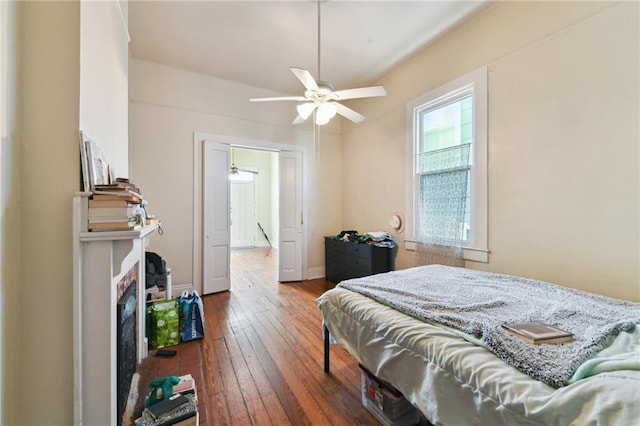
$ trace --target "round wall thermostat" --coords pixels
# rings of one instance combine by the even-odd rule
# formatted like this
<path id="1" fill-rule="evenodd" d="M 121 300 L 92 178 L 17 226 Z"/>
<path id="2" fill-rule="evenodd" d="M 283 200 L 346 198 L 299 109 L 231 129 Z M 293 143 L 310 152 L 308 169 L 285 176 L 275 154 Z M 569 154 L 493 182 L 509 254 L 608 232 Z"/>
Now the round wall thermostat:
<path id="1" fill-rule="evenodd" d="M 398 233 L 402 232 L 404 228 L 404 218 L 403 214 L 399 212 L 395 212 L 389 219 L 389 225 Z"/>

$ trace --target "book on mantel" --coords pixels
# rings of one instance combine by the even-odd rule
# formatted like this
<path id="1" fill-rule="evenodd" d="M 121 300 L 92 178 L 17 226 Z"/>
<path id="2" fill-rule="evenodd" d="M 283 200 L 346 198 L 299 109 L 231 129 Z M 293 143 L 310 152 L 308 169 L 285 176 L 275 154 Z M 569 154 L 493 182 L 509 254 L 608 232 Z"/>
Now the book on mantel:
<path id="1" fill-rule="evenodd" d="M 140 213 L 140 207 L 137 205 L 130 205 L 132 206 L 116 207 L 95 207 L 89 206 L 88 215 L 89 219 L 93 218 L 110 217 L 121 217 L 134 216 Z"/>
<path id="2" fill-rule="evenodd" d="M 91 197 L 88 201 L 88 211 L 87 215 L 89 231 L 122 231 L 138 229 L 145 225 L 148 216 L 146 210 L 146 202 L 143 198 L 140 190 L 130 179 L 119 177 L 107 184 L 98 184 L 94 186 Z"/>
<path id="3" fill-rule="evenodd" d="M 114 182 L 107 184 L 98 184 L 93 187 L 98 190 L 109 190 L 120 191 L 127 190 L 139 193 L 141 192 L 139 188 L 132 182 L 124 182 L 117 180 L 123 178 L 117 178 Z"/>
<path id="4" fill-rule="evenodd" d="M 114 199 L 88 199 L 88 206 L 90 209 L 95 208 L 122 208 L 139 207 L 141 204 L 131 202 L 121 198 L 122 197 L 118 197 Z"/>
<path id="5" fill-rule="evenodd" d="M 127 217 L 121 218 L 116 217 L 108 218 L 90 218 L 88 222 L 88 227 L 89 231 L 115 231 L 132 230 L 140 228 L 142 224 L 140 219 L 137 215 L 131 218 Z"/>
<path id="6" fill-rule="evenodd" d="M 127 201 L 140 204 L 143 200 L 143 197 L 140 190 L 130 179 L 119 177 L 112 182 L 107 184 L 98 184 L 94 186 L 93 193 L 93 200 L 101 201 L 108 200 L 116 200 Z"/>
<path id="7" fill-rule="evenodd" d="M 94 190 L 92 198 L 99 201 L 110 200 L 115 200 L 128 201 L 133 203 L 140 204 L 143 200 L 142 196 L 138 193 L 131 191 L 126 190 L 122 191 L 100 190 Z"/>
<path id="8" fill-rule="evenodd" d="M 534 345 L 547 344 L 555 344 L 571 342 L 573 339 L 573 334 L 567 331 L 545 323 L 537 322 L 528 322 L 524 323 L 506 323 L 502 325 L 509 333 L 525 341 Z"/>

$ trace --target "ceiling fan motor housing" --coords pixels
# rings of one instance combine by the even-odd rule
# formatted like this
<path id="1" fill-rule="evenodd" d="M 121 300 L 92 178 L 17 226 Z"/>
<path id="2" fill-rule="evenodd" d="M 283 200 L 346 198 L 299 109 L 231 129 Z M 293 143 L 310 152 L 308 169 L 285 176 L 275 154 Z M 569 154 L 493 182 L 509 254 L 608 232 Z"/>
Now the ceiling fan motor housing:
<path id="1" fill-rule="evenodd" d="M 333 91 L 333 85 L 327 82 L 318 80 L 317 83 L 318 89 L 306 90 L 305 95 L 306 98 L 317 103 L 323 102 L 330 96 Z"/>

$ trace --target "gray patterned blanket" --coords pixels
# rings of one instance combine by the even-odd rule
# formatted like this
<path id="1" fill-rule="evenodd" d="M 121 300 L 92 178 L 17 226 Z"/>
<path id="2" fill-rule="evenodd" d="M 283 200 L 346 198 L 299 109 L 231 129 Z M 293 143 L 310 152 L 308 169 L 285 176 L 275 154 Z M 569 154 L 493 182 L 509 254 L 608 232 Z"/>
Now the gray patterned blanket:
<path id="1" fill-rule="evenodd" d="M 364 295 L 413 317 L 446 325 L 480 338 L 487 347 L 507 363 L 536 379 L 556 388 L 563 386 L 581 364 L 594 354 L 608 346 L 619 332 L 632 330 L 640 321 L 640 304 L 605 297 L 540 281 L 512 276 L 438 265 L 429 265 L 344 281 L 338 286 Z M 574 340 L 566 344 L 532 345 L 511 335 L 502 328 L 502 323 L 516 323 L 539 321 L 573 332 Z"/>

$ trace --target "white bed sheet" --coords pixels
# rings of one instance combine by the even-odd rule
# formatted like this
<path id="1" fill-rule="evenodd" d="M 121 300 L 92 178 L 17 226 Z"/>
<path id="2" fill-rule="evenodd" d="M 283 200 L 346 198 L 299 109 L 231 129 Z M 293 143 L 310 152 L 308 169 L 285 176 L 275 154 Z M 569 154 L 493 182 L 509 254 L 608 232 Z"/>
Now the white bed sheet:
<path id="1" fill-rule="evenodd" d="M 640 371 L 630 370 L 606 371 L 557 389 L 540 382 L 509 366 L 486 349 L 462 338 L 458 333 L 440 326 L 423 322 L 401 313 L 360 294 L 336 287 L 322 295 L 317 301 L 325 323 L 335 341 L 376 376 L 392 384 L 435 425 L 612 425 L 631 426 L 640 425 Z"/>

